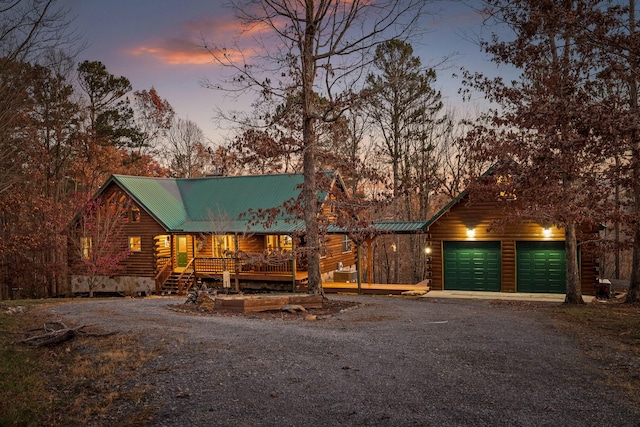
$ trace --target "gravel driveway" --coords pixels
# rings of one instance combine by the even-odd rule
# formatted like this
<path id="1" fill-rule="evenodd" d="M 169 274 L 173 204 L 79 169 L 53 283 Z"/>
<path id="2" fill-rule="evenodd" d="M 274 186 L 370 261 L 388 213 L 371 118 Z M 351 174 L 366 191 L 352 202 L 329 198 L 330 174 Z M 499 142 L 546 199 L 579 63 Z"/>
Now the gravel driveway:
<path id="1" fill-rule="evenodd" d="M 188 315 L 169 310 L 166 305 L 180 303 L 185 299 L 159 298 L 85 301 L 48 308 L 56 317 L 78 324 L 86 323 L 123 333 L 143 334 L 149 347 L 162 349 L 162 354 L 146 364 L 139 380 L 153 386 L 149 404 L 160 404 L 152 425 L 159 426 L 605 426 L 640 426 L 640 408 L 627 405 L 617 392 L 607 387 L 605 373 L 586 357 L 576 341 L 556 330 L 544 310 L 527 310 L 475 300 L 406 299 L 383 297 L 330 297 L 361 301 L 362 305 L 324 320 L 312 321 Z"/>

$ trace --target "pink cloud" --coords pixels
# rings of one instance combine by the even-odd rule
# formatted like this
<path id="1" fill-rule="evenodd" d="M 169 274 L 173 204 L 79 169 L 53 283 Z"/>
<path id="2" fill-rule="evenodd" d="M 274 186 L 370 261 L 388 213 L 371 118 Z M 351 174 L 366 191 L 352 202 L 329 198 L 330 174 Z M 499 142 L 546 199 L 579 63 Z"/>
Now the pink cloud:
<path id="1" fill-rule="evenodd" d="M 152 57 L 168 65 L 192 65 L 211 64 L 216 62 L 214 56 L 221 58 L 225 56 L 228 61 L 237 61 L 250 57 L 255 48 L 241 49 L 236 46 L 232 46 L 234 37 L 244 30 L 243 36 L 250 36 L 261 32 L 265 29 L 265 25 L 255 25 L 249 29 L 243 28 L 239 22 L 232 18 L 224 20 L 217 18 L 204 18 L 199 20 L 187 21 L 174 31 L 172 37 L 157 37 L 132 48 L 128 50 L 129 54 L 136 56 L 145 56 Z M 224 42 L 228 42 L 228 47 L 223 50 Z"/>

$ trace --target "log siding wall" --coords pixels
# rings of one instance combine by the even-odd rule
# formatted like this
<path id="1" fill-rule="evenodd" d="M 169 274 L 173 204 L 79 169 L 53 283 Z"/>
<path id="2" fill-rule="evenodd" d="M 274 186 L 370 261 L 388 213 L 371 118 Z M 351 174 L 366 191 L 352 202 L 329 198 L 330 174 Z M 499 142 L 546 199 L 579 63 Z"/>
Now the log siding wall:
<path id="1" fill-rule="evenodd" d="M 130 217 L 122 226 L 121 233 L 126 239 L 127 245 L 129 237 L 140 237 L 141 241 L 141 250 L 131 253 L 122 263 L 124 270 L 118 274 L 124 276 L 144 277 L 153 278 L 157 270 L 156 260 L 157 260 L 156 254 L 158 250 L 157 239 L 158 236 L 167 234 L 164 228 L 152 217 L 148 213 L 131 199 L 131 208 L 135 208 L 139 209 L 139 221 L 133 223 Z M 70 269 L 72 274 L 83 274 L 77 267 L 79 259 L 77 251 L 70 251 L 69 261 Z M 112 183 L 103 193 L 104 199 L 108 200 L 114 193 L 123 191 L 117 185 Z M 170 248 L 159 252 L 168 256 Z M 70 248 L 74 245 L 70 243 Z"/>
<path id="2" fill-rule="evenodd" d="M 355 244 L 352 244 L 351 251 L 343 253 L 342 250 L 342 235 L 328 235 L 326 239 L 326 257 L 322 257 L 320 261 L 322 274 L 328 273 L 337 270 L 339 261 L 345 268 L 356 264 Z"/>

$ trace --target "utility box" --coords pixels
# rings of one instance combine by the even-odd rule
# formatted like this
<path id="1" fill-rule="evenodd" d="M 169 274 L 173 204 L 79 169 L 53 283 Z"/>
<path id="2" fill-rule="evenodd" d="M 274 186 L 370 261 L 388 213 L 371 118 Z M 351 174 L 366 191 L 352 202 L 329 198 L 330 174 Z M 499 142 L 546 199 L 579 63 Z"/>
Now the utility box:
<path id="1" fill-rule="evenodd" d="M 357 271 L 335 271 L 333 275 L 334 282 L 345 282 L 349 283 L 353 282 L 357 282 Z"/>
<path id="2" fill-rule="evenodd" d="M 230 272 L 226 270 L 224 271 L 223 272 L 223 288 L 229 288 L 231 287 L 230 276 Z"/>

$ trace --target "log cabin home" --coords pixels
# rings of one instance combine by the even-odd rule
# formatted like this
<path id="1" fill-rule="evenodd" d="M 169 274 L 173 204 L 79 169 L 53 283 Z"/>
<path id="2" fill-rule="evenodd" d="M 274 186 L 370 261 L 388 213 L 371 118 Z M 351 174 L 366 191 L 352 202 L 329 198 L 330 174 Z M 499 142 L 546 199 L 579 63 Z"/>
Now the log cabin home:
<path id="1" fill-rule="evenodd" d="M 211 176 L 199 178 L 159 178 L 113 175 L 100 187 L 93 200 L 100 200 L 104 208 L 117 206 L 120 223 L 119 234 L 127 252 L 116 273 L 100 276 L 94 285 L 81 260 L 97 248 L 91 236 L 83 235 L 79 213 L 71 224 L 70 250 L 71 290 L 75 293 L 100 292 L 114 292 L 126 294 L 165 294 L 174 292 L 183 293 L 200 280 L 214 286 L 244 288 L 297 290 L 305 288 L 308 276 L 304 252 L 304 222 L 283 208 L 297 199 L 300 194 L 303 177 L 300 173 L 244 176 Z M 321 246 L 321 271 L 325 280 L 336 270 L 347 269 L 355 265 L 355 250 L 347 235 L 328 233 Z M 332 199 L 334 192 L 344 192 L 344 185 L 338 172 L 327 172 L 322 174 L 329 187 L 319 192 L 320 216 L 329 221 L 334 217 Z"/>
<path id="2" fill-rule="evenodd" d="M 430 237 L 425 251 L 430 255 L 429 283 L 432 290 L 540 293 L 566 293 L 566 274 L 564 229 L 541 224 L 534 220 L 505 221 L 505 199 L 497 197 L 493 200 L 472 200 L 466 189 L 426 222 L 424 229 Z M 598 260 L 594 245 L 586 243 L 579 246 L 579 266 L 582 295 L 593 295 L 598 276 Z M 590 228 L 582 228 L 579 234 L 585 242 L 595 240 L 598 231 Z"/>

